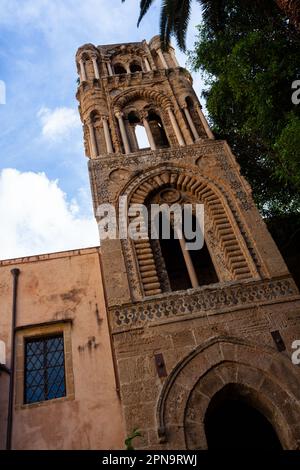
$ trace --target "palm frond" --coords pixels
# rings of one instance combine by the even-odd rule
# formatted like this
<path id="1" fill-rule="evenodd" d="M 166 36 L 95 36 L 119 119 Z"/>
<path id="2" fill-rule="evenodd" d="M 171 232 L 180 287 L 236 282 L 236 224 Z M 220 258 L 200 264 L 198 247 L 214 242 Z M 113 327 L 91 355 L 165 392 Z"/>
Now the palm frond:
<path id="1" fill-rule="evenodd" d="M 143 18 L 147 12 L 154 1 L 155 0 L 141 0 L 140 3 L 140 14 L 138 20 L 137 25 L 138 27 L 140 23 Z M 126 0 L 121 0 L 124 1 Z"/>
<path id="2" fill-rule="evenodd" d="M 181 50 L 186 51 L 186 37 L 191 11 L 191 4 L 192 4 L 191 0 L 178 0 L 175 11 L 174 26 L 174 34 L 178 45 Z"/>

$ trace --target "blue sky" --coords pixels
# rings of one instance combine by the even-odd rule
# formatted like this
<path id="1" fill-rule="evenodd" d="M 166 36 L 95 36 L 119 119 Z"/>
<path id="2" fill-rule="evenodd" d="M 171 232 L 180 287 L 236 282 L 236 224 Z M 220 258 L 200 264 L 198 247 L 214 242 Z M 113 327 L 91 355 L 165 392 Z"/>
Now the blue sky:
<path id="1" fill-rule="evenodd" d="M 97 227 L 93 219 L 86 158 L 83 150 L 81 125 L 77 110 L 78 103 L 75 98 L 77 76 L 74 59 L 77 48 L 84 43 L 104 44 L 148 40 L 158 32 L 160 1 L 155 2 L 138 29 L 136 25 L 139 9 L 139 0 L 128 0 L 123 4 L 118 0 L 0 0 L 0 79 L 6 83 L 6 105 L 0 105 L 0 221 L 0 260 L 33 254 L 98 245 Z M 193 9 L 188 35 L 188 47 L 192 48 L 195 38 L 195 25 L 200 22 L 200 11 L 197 3 Z M 199 96 L 202 84 L 200 76 L 196 74 L 194 85 Z M 179 63 L 185 65 L 186 57 L 178 52 Z"/>

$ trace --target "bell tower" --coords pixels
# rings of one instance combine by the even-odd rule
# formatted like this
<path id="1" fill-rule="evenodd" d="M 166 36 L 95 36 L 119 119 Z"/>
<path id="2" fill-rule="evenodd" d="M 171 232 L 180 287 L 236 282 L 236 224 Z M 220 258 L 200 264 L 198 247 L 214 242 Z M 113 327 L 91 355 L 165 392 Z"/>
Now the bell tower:
<path id="1" fill-rule="evenodd" d="M 128 206 L 139 203 L 149 207 L 154 203 L 204 204 L 205 220 L 204 247 L 197 252 L 188 252 L 184 240 L 152 240 L 146 222 L 141 218 L 143 238 L 139 240 L 123 239 L 101 241 L 101 259 L 109 318 L 120 385 L 120 395 L 128 434 L 136 427 L 142 431 L 139 448 L 192 449 L 208 447 L 206 419 L 217 394 L 248 402 L 268 418 L 283 447 L 296 449 L 300 441 L 300 428 L 292 428 L 292 422 L 300 417 L 299 374 L 291 359 L 293 341 L 300 338 L 300 302 L 297 288 L 252 199 L 250 187 L 241 174 L 235 158 L 226 142 L 215 140 L 193 89 L 191 74 L 179 65 L 172 47 L 166 52 L 162 50 L 159 37 L 155 36 L 150 42 L 142 42 L 96 46 L 87 44 L 79 48 L 76 57 L 79 80 L 77 95 L 89 168 L 95 215 L 100 204 L 111 203 L 120 212 L 120 198 L 127 196 Z"/>

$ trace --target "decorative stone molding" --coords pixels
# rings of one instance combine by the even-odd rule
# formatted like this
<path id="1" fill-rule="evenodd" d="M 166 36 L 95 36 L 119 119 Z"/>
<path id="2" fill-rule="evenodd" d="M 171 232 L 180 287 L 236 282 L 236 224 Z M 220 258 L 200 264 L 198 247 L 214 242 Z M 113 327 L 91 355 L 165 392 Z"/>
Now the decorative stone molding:
<path id="1" fill-rule="evenodd" d="M 170 321 L 177 319 L 183 319 L 183 317 L 196 317 L 207 314 L 207 312 L 217 312 L 235 309 L 246 308 L 276 302 L 299 299 L 299 294 L 294 282 L 291 277 L 272 280 L 233 282 L 222 285 L 217 284 L 193 289 L 155 296 L 155 297 L 128 305 L 117 306 L 110 309 L 114 332 L 126 329 L 138 328 L 146 324 Z"/>

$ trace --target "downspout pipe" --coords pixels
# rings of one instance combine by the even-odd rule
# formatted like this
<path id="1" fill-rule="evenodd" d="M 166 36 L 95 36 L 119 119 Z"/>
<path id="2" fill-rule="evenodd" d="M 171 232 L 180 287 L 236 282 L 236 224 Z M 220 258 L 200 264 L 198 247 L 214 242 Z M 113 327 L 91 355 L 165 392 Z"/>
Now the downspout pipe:
<path id="1" fill-rule="evenodd" d="M 6 450 L 11 450 L 12 442 L 13 416 L 14 391 L 15 379 L 15 339 L 17 316 L 17 310 L 18 288 L 18 282 L 20 271 L 18 268 L 15 268 L 10 271 L 13 277 L 13 292 L 12 313 L 11 336 L 11 363 L 10 368 L 9 391 L 7 422 L 6 445 Z"/>

